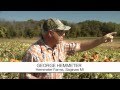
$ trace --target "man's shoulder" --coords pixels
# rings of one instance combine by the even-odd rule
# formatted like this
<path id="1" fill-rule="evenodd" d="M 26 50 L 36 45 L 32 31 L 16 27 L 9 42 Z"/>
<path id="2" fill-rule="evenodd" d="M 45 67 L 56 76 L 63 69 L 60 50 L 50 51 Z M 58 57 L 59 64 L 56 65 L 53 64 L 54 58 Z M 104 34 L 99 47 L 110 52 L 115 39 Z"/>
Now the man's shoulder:
<path id="1" fill-rule="evenodd" d="M 41 43 L 37 43 L 40 41 L 38 41 L 36 42 L 29 47 L 28 52 L 36 52 L 41 51 L 41 47 L 40 49 Z"/>
<path id="2" fill-rule="evenodd" d="M 40 50 L 41 50 L 40 47 L 40 45 L 38 45 L 34 44 L 30 46 L 28 50 L 28 51 L 32 52 L 30 51 L 35 51 L 33 52 Z"/>

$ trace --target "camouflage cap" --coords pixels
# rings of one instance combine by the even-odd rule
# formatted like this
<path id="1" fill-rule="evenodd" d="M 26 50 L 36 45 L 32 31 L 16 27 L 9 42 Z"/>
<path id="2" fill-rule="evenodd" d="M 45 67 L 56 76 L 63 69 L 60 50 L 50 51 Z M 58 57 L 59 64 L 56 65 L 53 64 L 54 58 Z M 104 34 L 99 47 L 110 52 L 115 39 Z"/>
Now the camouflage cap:
<path id="1" fill-rule="evenodd" d="M 47 31 L 50 30 L 68 30 L 72 27 L 64 25 L 59 19 L 55 19 L 51 18 L 47 20 L 46 20 L 43 25 L 43 30 Z"/>

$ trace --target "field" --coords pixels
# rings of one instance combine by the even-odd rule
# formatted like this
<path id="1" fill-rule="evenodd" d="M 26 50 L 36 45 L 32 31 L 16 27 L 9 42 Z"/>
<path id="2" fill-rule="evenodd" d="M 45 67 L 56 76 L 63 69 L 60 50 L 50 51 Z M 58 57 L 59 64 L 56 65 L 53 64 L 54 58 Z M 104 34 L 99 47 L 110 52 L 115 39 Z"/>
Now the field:
<path id="1" fill-rule="evenodd" d="M 87 51 L 82 52 L 78 52 L 74 55 L 72 56 L 68 56 L 67 59 L 68 62 L 76 62 L 74 61 L 83 62 L 119 62 L 120 60 L 120 38 L 116 38 L 115 37 L 114 42 L 110 43 L 105 43 L 100 45 L 93 49 L 91 49 Z M 13 39 L 0 39 L 0 61 L 3 62 L 20 62 L 22 59 L 22 57 L 29 46 L 37 40 L 39 38 L 28 39 L 24 39 L 17 38 Z M 64 73 L 64 78 L 67 79 L 110 79 L 108 78 L 115 79 L 119 79 L 120 77 L 120 73 Z M 18 79 L 18 77 L 19 73 L 0 73 L 0 79 Z M 82 42 L 92 40 L 96 38 L 78 38 L 76 39 L 64 39 L 68 42 L 72 42 L 71 41 L 77 42 L 81 41 Z"/>

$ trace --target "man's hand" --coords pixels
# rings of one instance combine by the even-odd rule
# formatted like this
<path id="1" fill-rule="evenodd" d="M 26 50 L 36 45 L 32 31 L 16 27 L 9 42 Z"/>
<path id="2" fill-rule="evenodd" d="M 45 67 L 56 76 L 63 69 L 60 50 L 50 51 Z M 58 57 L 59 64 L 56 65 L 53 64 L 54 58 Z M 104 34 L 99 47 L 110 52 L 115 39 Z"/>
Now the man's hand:
<path id="1" fill-rule="evenodd" d="M 102 39 L 104 43 L 111 42 L 113 42 L 113 36 L 117 34 L 117 32 L 112 32 L 110 33 L 109 33 L 104 36 L 103 37 Z"/>

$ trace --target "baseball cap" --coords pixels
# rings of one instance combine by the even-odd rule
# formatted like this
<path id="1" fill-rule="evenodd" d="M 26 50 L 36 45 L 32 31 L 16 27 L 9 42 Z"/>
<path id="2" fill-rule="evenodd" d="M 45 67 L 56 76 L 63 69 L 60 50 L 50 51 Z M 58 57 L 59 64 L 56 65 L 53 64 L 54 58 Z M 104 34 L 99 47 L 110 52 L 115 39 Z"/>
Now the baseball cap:
<path id="1" fill-rule="evenodd" d="M 71 27 L 63 24 L 59 19 L 51 18 L 47 20 L 46 20 L 43 25 L 43 30 L 47 30 L 45 31 L 52 30 L 65 30 L 65 31 L 70 29 Z"/>

